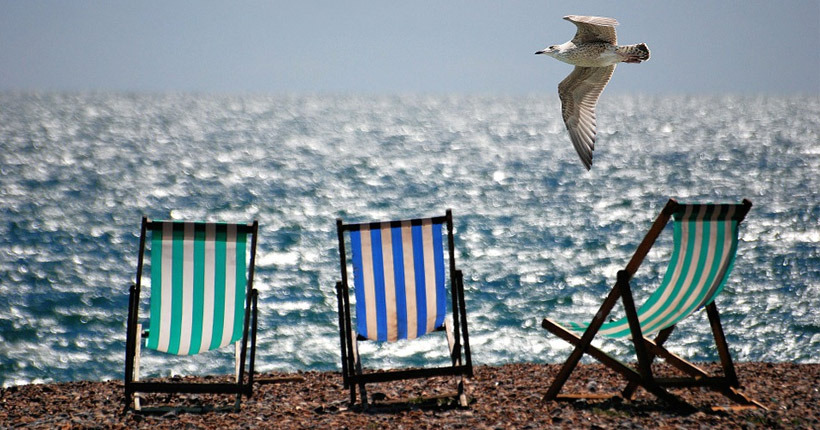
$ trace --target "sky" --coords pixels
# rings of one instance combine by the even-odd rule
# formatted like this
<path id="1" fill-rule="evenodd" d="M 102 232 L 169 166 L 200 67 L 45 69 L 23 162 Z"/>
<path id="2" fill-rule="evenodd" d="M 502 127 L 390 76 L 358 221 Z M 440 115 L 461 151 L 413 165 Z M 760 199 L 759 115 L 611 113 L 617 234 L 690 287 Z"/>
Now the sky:
<path id="1" fill-rule="evenodd" d="M 670 94 L 820 94 L 820 0 L 748 1 L 557 1 L 421 0 L 417 1 L 307 0 L 279 1 L 73 0 L 0 0 L 0 91 L 92 91 L 299 94 L 348 93 L 400 94 L 523 94 L 552 92 L 573 67 L 534 52 L 547 46 L 565 42 L 574 36 L 575 26 L 561 17 L 569 14 L 608 16 L 619 20 L 618 37 L 621 44 L 646 42 L 653 57 L 643 64 L 620 64 L 606 92 L 611 93 Z"/>

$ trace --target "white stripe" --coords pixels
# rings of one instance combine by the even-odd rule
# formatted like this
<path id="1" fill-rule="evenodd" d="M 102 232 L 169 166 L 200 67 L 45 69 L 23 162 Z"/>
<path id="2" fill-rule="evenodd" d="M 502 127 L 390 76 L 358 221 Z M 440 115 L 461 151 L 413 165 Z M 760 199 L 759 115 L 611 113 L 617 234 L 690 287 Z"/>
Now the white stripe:
<path id="1" fill-rule="evenodd" d="M 665 306 L 664 312 L 654 318 L 646 324 L 642 323 L 642 327 L 652 325 L 659 321 L 664 321 L 673 311 L 683 298 L 693 293 L 693 287 L 695 287 L 694 277 L 697 273 L 697 262 L 703 249 L 702 238 L 703 240 L 703 225 L 702 220 L 706 211 L 706 207 L 704 204 L 696 217 L 694 237 L 695 241 L 694 248 L 689 264 L 689 270 L 685 275 L 684 281 L 681 289 L 669 304 Z M 690 222 L 681 225 L 686 227 L 688 231 Z M 650 331 L 645 334 L 650 334 Z"/>
<path id="2" fill-rule="evenodd" d="M 714 257 L 714 246 L 716 242 L 716 234 L 710 234 L 709 241 L 706 249 L 704 249 L 703 238 L 703 225 L 708 222 L 712 226 L 714 220 L 706 221 L 703 220 L 707 208 L 703 206 L 700 213 L 697 215 L 695 244 L 695 248 L 689 265 L 690 269 L 685 282 L 684 287 L 669 307 L 668 311 L 647 323 L 646 327 L 650 328 L 647 334 L 662 328 L 660 326 L 656 327 L 659 323 L 670 321 L 680 318 L 704 288 L 707 277 L 706 270 L 701 272 L 697 280 L 693 279 L 698 272 L 697 267 L 700 256 L 704 251 L 707 253 L 704 268 L 708 268 L 712 262 Z M 672 309 L 677 307 L 678 303 L 685 298 L 685 301 L 682 306 L 672 314 Z M 720 211 L 715 211 L 713 217 L 717 217 Z"/>
<path id="3" fill-rule="evenodd" d="M 235 321 L 236 285 L 237 268 L 236 263 L 236 250 L 237 246 L 236 242 L 237 230 L 236 225 L 231 224 L 227 225 L 225 263 L 226 268 L 224 312 L 222 339 L 220 346 L 228 345 L 231 341 Z"/>
<path id="4" fill-rule="evenodd" d="M 427 317 L 426 327 L 426 332 L 431 332 L 435 329 L 436 309 L 436 286 L 435 267 L 433 247 L 432 220 L 426 219 L 422 221 L 422 238 L 424 253 L 424 272 L 425 277 Z"/>
<path id="5" fill-rule="evenodd" d="M 167 351 L 169 346 L 172 311 L 172 286 L 173 264 L 173 224 L 169 222 L 163 223 L 162 236 L 161 267 L 161 300 L 159 336 L 157 349 L 160 351 Z"/>
<path id="6" fill-rule="evenodd" d="M 680 311 L 676 313 L 674 317 L 678 318 L 686 309 L 690 308 L 701 293 L 707 286 L 706 284 L 709 274 L 714 263 L 717 240 L 718 240 L 717 228 L 719 223 L 719 218 L 720 210 L 714 210 L 713 217 L 709 222 L 710 232 L 706 259 L 704 263 L 704 269 L 697 286 L 684 303 L 684 305 Z M 696 271 L 696 267 L 692 269 Z"/>
<path id="7" fill-rule="evenodd" d="M 686 253 L 688 249 L 688 228 L 685 223 L 681 223 L 681 243 L 677 261 L 674 262 L 674 271 L 668 284 L 662 295 L 659 299 L 653 306 L 641 312 L 638 316 L 642 326 L 644 326 L 643 322 L 651 315 L 656 312 L 665 304 L 669 297 L 674 286 L 678 281 L 681 275 L 681 270 Z M 623 323 L 599 332 L 603 335 L 609 335 L 620 332 L 626 329 L 628 325 L 626 321 Z M 688 219 L 692 210 L 692 206 L 687 206 L 683 218 Z"/>
<path id="8" fill-rule="evenodd" d="M 194 267 L 194 224 L 189 222 L 184 224 L 183 251 L 183 283 L 181 331 L 179 349 L 178 355 L 184 355 L 189 353 L 191 338 L 193 314 L 193 289 Z"/>
<path id="9" fill-rule="evenodd" d="M 375 293 L 375 285 L 373 269 L 371 236 L 369 227 L 362 227 L 360 230 L 362 269 L 366 315 L 365 315 L 367 327 L 367 338 L 376 340 L 378 337 L 377 319 Z"/>
<path id="10" fill-rule="evenodd" d="M 384 289 L 387 321 L 387 341 L 394 341 L 398 339 L 397 313 L 396 310 L 396 289 L 394 271 L 393 253 L 392 244 L 392 231 L 390 223 L 384 222 L 381 226 L 382 249 L 383 267 L 385 290 Z"/>
<path id="11" fill-rule="evenodd" d="M 402 244 L 404 267 L 405 291 L 407 314 L 407 339 L 413 339 L 417 337 L 418 314 L 417 307 L 415 276 L 415 270 L 413 250 L 412 225 L 408 220 L 402 223 Z"/>
<path id="12" fill-rule="evenodd" d="M 726 276 L 726 268 L 733 255 L 732 250 L 732 245 L 735 235 L 735 230 L 732 226 L 733 219 L 735 210 L 735 206 L 731 206 L 725 220 L 720 222 L 726 223 L 725 224 L 723 239 L 723 251 L 720 257 L 720 261 L 716 275 L 711 285 L 710 285 L 704 300 L 708 300 L 709 296 L 713 295 L 714 291 Z M 701 302 L 698 306 L 698 308 L 702 307 L 705 302 Z"/>
<path id="13" fill-rule="evenodd" d="M 214 281 L 215 275 L 214 271 L 215 265 L 215 224 L 206 224 L 204 248 L 204 268 L 203 305 L 202 338 L 200 346 L 200 351 L 205 351 L 209 349 L 213 331 L 214 305 Z"/>

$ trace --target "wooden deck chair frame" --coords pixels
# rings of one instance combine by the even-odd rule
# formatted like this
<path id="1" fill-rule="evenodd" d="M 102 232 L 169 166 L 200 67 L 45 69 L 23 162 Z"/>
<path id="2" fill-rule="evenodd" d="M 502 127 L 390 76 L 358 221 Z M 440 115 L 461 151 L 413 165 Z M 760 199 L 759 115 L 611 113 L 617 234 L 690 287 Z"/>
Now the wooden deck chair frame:
<path id="1" fill-rule="evenodd" d="M 633 299 L 630 281 L 658 237 L 674 214 L 686 206 L 700 208 L 704 206 L 734 206 L 733 219 L 740 223 L 745 217 L 753 203 L 744 199 L 740 205 L 681 205 L 671 198 L 656 219 L 624 270 L 618 272 L 616 283 L 581 336 L 559 323 L 549 319 L 543 319 L 542 327 L 575 346 L 573 351 L 562 367 L 545 395 L 543 400 L 603 399 L 613 397 L 632 398 L 637 388 L 641 387 L 684 412 L 693 412 L 695 408 L 669 391 L 668 387 L 704 387 L 720 393 L 744 407 L 766 408 L 740 391 L 740 386 L 722 327 L 717 307 L 713 300 L 704 306 L 707 313 L 723 372 L 722 376 L 711 375 L 694 364 L 667 350 L 663 345 L 675 328 L 674 324 L 660 330 L 654 340 L 645 337 Z M 585 352 L 627 379 L 627 384 L 620 394 L 608 395 L 588 393 L 560 394 L 562 388 Z M 637 358 L 637 370 L 631 367 L 591 344 L 620 298 L 628 323 L 628 328 Z M 656 357 L 662 358 L 670 365 L 688 375 L 683 377 L 661 377 L 653 374 L 651 364 Z"/>
<path id="2" fill-rule="evenodd" d="M 250 224 L 237 224 L 190 222 L 151 221 L 144 216 L 142 219 L 136 279 L 136 283 L 131 285 L 128 312 L 125 369 L 125 407 L 128 411 L 133 400 L 135 409 L 140 410 L 140 393 L 195 393 L 236 394 L 234 409 L 239 411 L 242 394 L 250 398 L 253 392 L 257 323 L 257 308 L 258 292 L 253 286 L 258 226 L 257 220 Z M 150 231 L 153 238 L 166 225 L 171 225 L 173 231 L 189 228 L 184 234 L 196 231 L 198 236 L 197 241 L 204 242 L 201 237 L 207 234 L 223 234 L 210 232 L 236 231 L 244 240 L 245 253 L 250 253 L 246 268 L 246 278 L 241 339 L 234 342 L 236 355 L 235 382 L 203 383 L 149 381 L 141 381 L 139 377 L 139 361 L 142 339 L 149 336 L 148 331 L 143 331 L 139 319 L 140 297 L 144 262 L 146 251 L 146 237 Z M 186 255 L 186 260 L 195 258 Z M 206 228 L 210 233 L 203 233 Z"/>
<path id="3" fill-rule="evenodd" d="M 349 389 L 351 406 L 356 403 L 356 388 L 359 388 L 362 406 L 366 408 L 368 404 L 367 394 L 365 384 L 419 378 L 427 378 L 437 376 L 459 376 L 457 397 L 460 404 L 465 407 L 467 403 L 463 381 L 463 377 L 472 377 L 473 373 L 467 323 L 462 272 L 456 269 L 454 250 L 452 211 L 448 209 L 445 215 L 424 219 L 354 224 L 345 224 L 341 219 L 337 219 L 337 227 L 341 268 L 341 279 L 336 285 L 339 319 L 342 369 L 344 388 Z M 448 300 L 451 306 L 451 314 L 445 317 L 443 326 L 435 327 L 434 331 L 446 331 L 452 365 L 437 367 L 406 369 L 392 369 L 364 372 L 358 350 L 358 341 L 370 340 L 357 333 L 353 324 L 350 306 L 350 296 L 352 288 L 349 287 L 347 270 L 348 260 L 344 234 L 354 231 L 369 231 L 388 230 L 410 226 L 418 226 L 424 224 L 446 226 L 446 237 L 449 261 L 449 266 L 445 266 L 450 278 L 450 292 Z"/>

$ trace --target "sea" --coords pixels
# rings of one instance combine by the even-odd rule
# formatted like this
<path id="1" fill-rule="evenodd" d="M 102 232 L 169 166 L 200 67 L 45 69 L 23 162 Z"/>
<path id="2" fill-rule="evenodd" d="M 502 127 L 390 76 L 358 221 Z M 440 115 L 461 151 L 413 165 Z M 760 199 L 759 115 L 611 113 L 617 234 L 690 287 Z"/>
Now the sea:
<path id="1" fill-rule="evenodd" d="M 603 94 L 598 107 L 598 136 L 592 170 L 587 173 L 571 146 L 556 94 L 509 95 L 281 95 L 0 92 L 0 386 L 83 380 L 99 381 L 123 379 L 128 291 L 135 279 L 141 218 L 260 223 L 255 287 L 259 290 L 259 328 L 255 367 L 258 372 L 340 371 L 336 284 L 340 273 L 335 219 L 356 222 L 434 216 L 453 209 L 456 264 L 465 274 L 466 304 L 474 364 L 561 363 L 571 351 L 568 345 L 540 327 L 541 319 L 588 321 L 669 197 L 682 202 L 754 202 L 741 228 L 738 256 L 724 293 L 716 299 L 732 355 L 739 361 L 818 363 L 820 353 L 820 95 L 651 95 Z M 361 346 L 365 367 L 414 366 L 446 358 L 444 340 L 435 337 L 387 346 Z M 192 358 L 145 354 L 140 368 L 144 376 L 232 373 L 232 354 L 219 352 Z M 718 361 L 706 316 L 701 312 L 682 322 L 667 344 L 671 350 L 695 361 Z M 671 252 L 671 229 L 667 227 L 632 282 L 639 303 L 657 286 Z M 628 341 L 595 341 L 618 358 L 634 360 Z M 140 318 L 146 320 L 147 303 L 144 299 Z"/>

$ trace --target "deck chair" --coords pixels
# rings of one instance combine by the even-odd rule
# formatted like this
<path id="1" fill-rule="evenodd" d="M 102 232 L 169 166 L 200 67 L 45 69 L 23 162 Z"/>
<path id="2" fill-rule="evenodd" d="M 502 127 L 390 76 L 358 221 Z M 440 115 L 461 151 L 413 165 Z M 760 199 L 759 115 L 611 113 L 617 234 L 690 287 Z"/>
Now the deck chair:
<path id="1" fill-rule="evenodd" d="M 591 322 L 582 324 L 544 319 L 541 326 L 575 346 L 544 397 L 545 400 L 614 397 L 609 395 L 581 394 L 560 395 L 560 391 L 585 352 L 624 377 L 628 383 L 619 396 L 630 400 L 638 386 L 684 411 L 695 411 L 694 407 L 668 391 L 669 387 L 705 387 L 718 392 L 741 405 L 764 408 L 761 404 L 749 398 L 740 391 L 740 387 L 721 324 L 715 298 L 722 291 L 733 265 L 737 249 L 739 225 L 753 204 L 745 199 L 742 204 L 680 204 L 670 198 L 624 270 L 618 272 L 617 281 Z M 663 345 L 679 322 L 701 308 L 705 308 L 722 366 L 723 376 L 714 376 L 666 349 Z M 673 221 L 673 250 L 666 273 L 659 286 L 638 309 L 634 304 L 630 281 L 671 217 Z M 637 371 L 591 344 L 596 335 L 612 338 L 631 338 L 637 358 Z M 687 376 L 681 377 L 662 377 L 653 375 L 651 364 L 656 357 L 660 357 Z M 626 316 L 615 321 L 605 322 L 620 297 Z M 646 337 L 658 333 L 653 340 Z"/>
<path id="2" fill-rule="evenodd" d="M 158 221 L 151 221 L 143 216 L 140 236 L 136 283 L 131 286 L 128 311 L 125 371 L 125 402 L 127 410 L 134 396 L 134 409 L 140 409 L 140 393 L 211 393 L 236 395 L 234 409 L 239 410 L 242 395 L 252 396 L 257 320 L 257 292 L 253 286 L 258 223 L 246 224 Z M 143 338 L 146 348 L 174 355 L 192 355 L 235 345 L 236 362 L 235 382 L 209 383 L 141 381 L 139 375 L 139 362 Z M 150 298 L 148 328 L 143 331 L 139 316 L 144 258 L 147 253 L 150 259 Z M 150 240 L 150 254 L 146 250 L 146 240 Z"/>
<path id="3" fill-rule="evenodd" d="M 341 266 L 341 280 L 336 284 L 339 318 L 342 368 L 344 387 L 350 390 L 350 405 L 356 403 L 356 386 L 360 389 L 362 407 L 367 408 L 368 402 L 365 384 L 416 378 L 439 376 L 459 376 L 457 399 L 465 407 L 467 402 L 462 379 L 473 375 L 465 306 L 462 273 L 455 267 L 452 213 L 449 209 L 444 216 L 423 219 L 357 224 L 347 224 L 338 218 L 337 225 Z M 392 369 L 364 372 L 358 346 L 359 341 L 392 342 L 403 339 L 411 340 L 436 331 L 446 331 L 449 348 L 450 364 L 445 366 L 410 369 Z M 355 302 L 355 315 L 351 313 L 348 261 L 352 265 Z M 346 235 L 351 246 L 346 246 Z M 446 315 L 449 306 L 452 315 Z M 442 231 L 446 225 L 446 236 Z"/>

